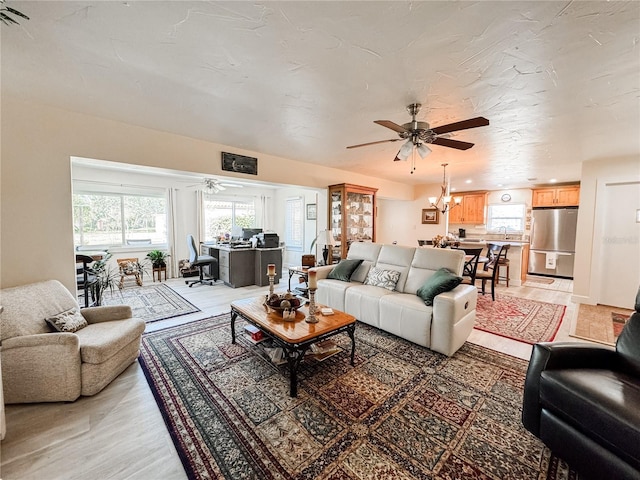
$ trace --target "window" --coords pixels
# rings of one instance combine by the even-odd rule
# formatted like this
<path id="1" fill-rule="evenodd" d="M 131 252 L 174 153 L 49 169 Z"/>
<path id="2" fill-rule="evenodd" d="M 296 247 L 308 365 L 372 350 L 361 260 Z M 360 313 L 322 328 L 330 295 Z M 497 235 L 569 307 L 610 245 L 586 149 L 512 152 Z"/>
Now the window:
<path id="1" fill-rule="evenodd" d="M 286 199 L 285 237 L 286 247 L 289 249 L 303 251 L 303 232 L 304 228 L 303 205 L 303 198 L 299 197 Z"/>
<path id="2" fill-rule="evenodd" d="M 117 247 L 142 243 L 147 244 L 162 245 L 167 244 L 167 202 L 164 194 L 150 195 L 133 195 L 114 193 L 92 192 L 81 192 L 73 195 L 74 242 L 76 246 L 90 246 Z"/>
<path id="3" fill-rule="evenodd" d="M 508 232 L 524 233 L 525 204 L 515 204 L 505 205 L 499 204 L 497 205 L 489 205 L 488 210 L 488 214 L 487 231 L 494 232 L 501 231 L 506 228 Z"/>
<path id="4" fill-rule="evenodd" d="M 245 228 L 252 228 L 256 227 L 255 201 L 251 200 L 229 200 L 221 199 L 212 195 L 204 194 L 204 231 L 205 241 L 217 240 L 224 237 L 239 236 L 238 230 Z M 233 232 L 237 232 L 236 236 Z"/>

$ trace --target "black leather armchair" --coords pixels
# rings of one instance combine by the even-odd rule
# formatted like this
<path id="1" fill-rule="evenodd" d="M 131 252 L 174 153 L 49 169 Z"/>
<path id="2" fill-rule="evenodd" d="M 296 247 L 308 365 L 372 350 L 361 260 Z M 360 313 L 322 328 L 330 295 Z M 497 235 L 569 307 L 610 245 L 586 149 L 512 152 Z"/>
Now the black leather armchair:
<path id="1" fill-rule="evenodd" d="M 615 348 L 575 342 L 557 343 L 539 343 L 534 346 L 525 382 L 522 417 L 524 427 L 542 440 L 554 453 L 568 462 L 571 467 L 579 473 L 581 479 L 640 479 L 640 288 L 636 297 L 635 310 L 618 339 Z"/>

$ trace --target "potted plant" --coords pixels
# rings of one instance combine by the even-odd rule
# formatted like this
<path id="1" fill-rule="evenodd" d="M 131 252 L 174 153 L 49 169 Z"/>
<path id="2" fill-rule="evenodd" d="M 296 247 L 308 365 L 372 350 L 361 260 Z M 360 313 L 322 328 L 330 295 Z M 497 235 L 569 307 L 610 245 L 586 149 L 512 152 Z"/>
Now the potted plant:
<path id="1" fill-rule="evenodd" d="M 167 253 L 160 250 L 151 250 L 146 256 L 151 262 L 154 269 L 157 268 L 166 268 L 166 260 L 170 255 Z"/>
<path id="2" fill-rule="evenodd" d="M 119 280 L 119 272 L 112 268 L 112 266 L 108 265 L 108 261 L 113 255 L 107 251 L 103 258 L 93 263 L 89 270 L 91 274 L 95 277 L 95 284 L 92 286 L 95 303 L 98 307 L 102 304 L 103 294 L 108 289 L 112 293 Z"/>

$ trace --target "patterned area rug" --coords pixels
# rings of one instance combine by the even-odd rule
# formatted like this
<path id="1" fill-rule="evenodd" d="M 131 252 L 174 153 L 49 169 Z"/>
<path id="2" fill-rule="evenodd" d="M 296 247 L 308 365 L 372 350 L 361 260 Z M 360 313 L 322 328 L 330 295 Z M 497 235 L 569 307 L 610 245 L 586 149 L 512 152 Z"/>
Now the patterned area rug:
<path id="1" fill-rule="evenodd" d="M 181 296 L 167 285 L 161 283 L 150 285 L 125 287 L 124 289 L 105 293 L 102 302 L 103 305 L 118 305 L 125 304 L 131 306 L 134 317 L 142 318 L 148 323 L 201 311 L 195 306 Z"/>
<path id="2" fill-rule="evenodd" d="M 580 304 L 577 313 L 570 336 L 612 346 L 614 345 L 626 322 L 634 310 L 604 305 L 596 305 Z"/>
<path id="3" fill-rule="evenodd" d="M 238 344 L 232 344 L 228 314 L 144 334 L 140 362 L 190 479 L 380 479 L 576 479 L 576 475 L 521 426 L 521 401 L 527 362 L 467 343 L 451 359 L 359 322 L 356 331 L 356 367 L 349 365 L 350 341 L 346 334 L 333 337 L 344 350 L 322 362 L 307 360 L 302 361 L 298 398 L 289 397 L 287 369 L 271 364 L 261 345 L 253 345 L 242 331 L 245 322 L 237 322 Z"/>
<path id="4" fill-rule="evenodd" d="M 561 325 L 566 306 L 542 302 L 506 295 L 496 294 L 496 300 L 492 302 L 491 295 L 478 295 L 478 302 L 475 328 L 487 332 L 526 343 L 533 344 L 543 341 L 552 341 Z"/>

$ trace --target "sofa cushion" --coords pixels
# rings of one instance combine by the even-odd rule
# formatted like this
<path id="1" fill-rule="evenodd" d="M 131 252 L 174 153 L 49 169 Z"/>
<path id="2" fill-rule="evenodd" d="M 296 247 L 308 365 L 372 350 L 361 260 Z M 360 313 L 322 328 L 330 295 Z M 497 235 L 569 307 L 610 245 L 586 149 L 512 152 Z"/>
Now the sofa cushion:
<path id="1" fill-rule="evenodd" d="M 354 272 L 359 266 L 363 261 L 362 259 L 343 259 L 329 273 L 327 277 L 329 279 L 333 279 L 342 281 L 349 282 L 351 277 Z"/>
<path id="2" fill-rule="evenodd" d="M 457 275 L 461 276 L 464 263 L 464 254 L 463 250 L 435 248 L 416 248 L 415 252 L 404 288 L 403 293 L 416 294 L 417 290 L 440 268 L 446 268 Z"/>
<path id="3" fill-rule="evenodd" d="M 540 380 L 540 398 L 541 406 L 586 435 L 636 468 L 640 465 L 640 411 L 637 407 L 640 403 L 640 388 L 636 377 L 610 370 L 590 369 L 543 370 Z"/>
<path id="4" fill-rule="evenodd" d="M 45 320 L 48 324 L 52 326 L 56 331 L 61 332 L 73 333 L 87 326 L 88 324 L 86 320 L 77 308 L 73 308 L 68 310 L 47 318 Z"/>
<path id="5" fill-rule="evenodd" d="M 372 267 L 369 272 L 365 280 L 364 284 L 384 288 L 393 292 L 400 277 L 400 272 L 393 270 L 387 270 L 376 267 Z"/>
<path id="6" fill-rule="evenodd" d="M 383 245 L 374 266 L 380 269 L 387 270 L 393 270 L 401 273 L 396 285 L 395 290 L 399 292 L 403 292 L 412 261 L 414 257 L 416 248 L 396 245 Z"/>
<path id="7" fill-rule="evenodd" d="M 350 245 L 349 250 L 347 255 L 347 259 L 362 259 L 363 261 L 357 269 L 353 273 L 350 280 L 363 283 L 371 266 L 375 263 L 377 259 L 382 245 L 368 242 L 355 242 Z"/>
<path id="8" fill-rule="evenodd" d="M 424 301 L 425 305 L 429 306 L 433 306 L 433 300 L 437 295 L 451 290 L 457 286 L 462 282 L 462 278 L 454 274 L 446 268 L 440 268 L 436 273 L 429 277 L 425 283 L 416 292 L 419 297 Z"/>

